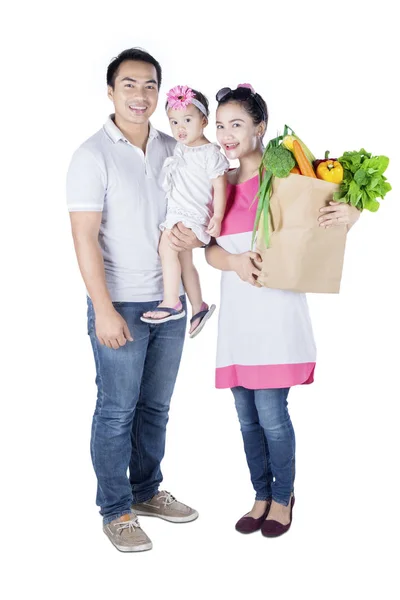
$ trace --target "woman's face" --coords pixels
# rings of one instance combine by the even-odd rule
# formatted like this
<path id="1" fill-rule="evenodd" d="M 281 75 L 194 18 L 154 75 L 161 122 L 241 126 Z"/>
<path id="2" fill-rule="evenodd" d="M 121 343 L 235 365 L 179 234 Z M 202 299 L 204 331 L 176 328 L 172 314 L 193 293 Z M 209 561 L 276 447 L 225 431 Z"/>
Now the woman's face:
<path id="1" fill-rule="evenodd" d="M 228 159 L 240 159 L 258 149 L 261 150 L 260 143 L 264 128 L 264 124 L 255 125 L 252 119 L 240 103 L 233 101 L 228 101 L 218 107 L 216 116 L 217 138 L 218 142 L 223 149 Z"/>

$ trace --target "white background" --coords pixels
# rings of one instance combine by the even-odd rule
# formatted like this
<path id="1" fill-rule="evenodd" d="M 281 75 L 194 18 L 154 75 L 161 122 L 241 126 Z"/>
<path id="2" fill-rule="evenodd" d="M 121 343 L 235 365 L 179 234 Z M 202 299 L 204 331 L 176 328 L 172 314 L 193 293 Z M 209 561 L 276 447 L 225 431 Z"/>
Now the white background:
<path id="1" fill-rule="evenodd" d="M 381 597 L 389 600 L 400 597 L 395 571 L 399 539 L 398 430 L 399 323 L 398 260 L 399 201 L 398 54 L 398 22 L 390 2 L 231 2 L 96 2 L 83 0 L 79 2 L 22 2 L 2 10 L 1 56 L 2 150 L 2 347 L 2 536 L 5 598 L 159 598 L 174 599 L 267 597 L 320 599 Z M 394 188 L 377 214 L 364 213 L 349 236 L 340 295 L 311 295 L 309 301 L 318 348 L 316 383 L 290 391 L 290 409 L 297 436 L 296 504 L 291 532 L 277 540 L 266 540 L 258 533 L 248 537 L 235 533 L 234 522 L 252 507 L 253 495 L 231 392 L 213 389 L 217 318 L 213 318 L 199 338 L 187 340 L 170 415 L 166 455 L 163 465 L 165 487 L 202 514 L 196 522 L 182 526 L 144 518 L 141 523 L 155 545 L 151 552 L 125 555 L 115 550 L 103 533 L 95 501 L 95 479 L 89 456 L 90 425 L 95 402 L 94 365 L 86 330 L 85 293 L 74 254 L 65 199 L 65 174 L 73 150 L 101 127 L 112 107 L 106 97 L 105 75 L 108 62 L 124 48 L 140 45 L 160 60 L 165 74 L 154 126 L 169 129 L 163 108 L 166 91 L 175 84 L 187 84 L 205 92 L 215 110 L 214 93 L 221 87 L 249 81 L 269 103 L 271 138 L 288 122 L 319 157 L 329 148 L 332 156 L 364 146 L 369 152 L 386 154 L 392 159 L 387 175 Z M 201 251 L 195 254 L 207 301 L 219 304 L 219 274 L 206 265 Z M 215 141 L 213 117 L 206 133 Z"/>

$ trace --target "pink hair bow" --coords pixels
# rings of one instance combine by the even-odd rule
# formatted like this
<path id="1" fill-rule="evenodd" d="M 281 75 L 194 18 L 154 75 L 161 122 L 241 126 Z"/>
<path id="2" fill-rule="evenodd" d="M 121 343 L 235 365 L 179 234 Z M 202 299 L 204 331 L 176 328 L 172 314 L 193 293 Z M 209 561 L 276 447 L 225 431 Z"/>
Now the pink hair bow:
<path id="1" fill-rule="evenodd" d="M 236 87 L 241 88 L 247 88 L 251 90 L 253 94 L 255 91 L 252 85 L 248 83 L 242 83 L 244 84 L 240 84 Z"/>

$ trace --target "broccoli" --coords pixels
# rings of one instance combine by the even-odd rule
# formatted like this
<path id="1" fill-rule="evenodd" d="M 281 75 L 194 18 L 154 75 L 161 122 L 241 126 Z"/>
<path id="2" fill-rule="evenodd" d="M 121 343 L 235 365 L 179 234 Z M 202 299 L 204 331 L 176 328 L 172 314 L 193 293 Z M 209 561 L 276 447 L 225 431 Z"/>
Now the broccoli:
<path id="1" fill-rule="evenodd" d="M 271 172 L 275 176 L 279 178 L 284 178 L 288 176 L 291 170 L 296 164 L 295 160 L 291 152 L 280 144 L 279 146 L 268 147 L 264 153 L 263 160 L 264 167 Z"/>

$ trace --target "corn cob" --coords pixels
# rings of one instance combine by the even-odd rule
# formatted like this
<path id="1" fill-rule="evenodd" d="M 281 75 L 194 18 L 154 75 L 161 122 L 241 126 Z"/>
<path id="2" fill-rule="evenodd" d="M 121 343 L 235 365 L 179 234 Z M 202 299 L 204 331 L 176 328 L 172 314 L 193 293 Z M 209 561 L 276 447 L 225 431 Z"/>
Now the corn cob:
<path id="1" fill-rule="evenodd" d="M 286 135 L 283 139 L 282 143 L 284 147 L 293 152 L 293 143 L 296 139 L 299 142 L 302 148 L 304 153 L 312 165 L 315 160 L 316 160 L 315 156 L 313 155 L 309 149 L 299 137 L 293 134 L 291 135 Z"/>

